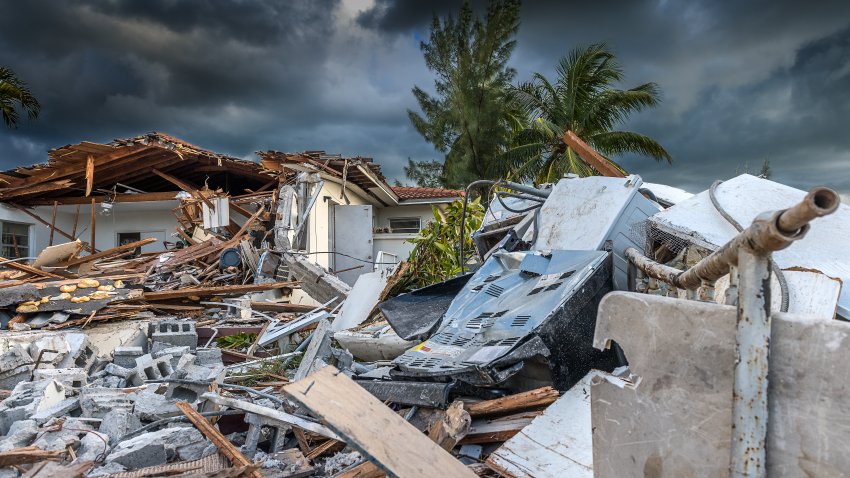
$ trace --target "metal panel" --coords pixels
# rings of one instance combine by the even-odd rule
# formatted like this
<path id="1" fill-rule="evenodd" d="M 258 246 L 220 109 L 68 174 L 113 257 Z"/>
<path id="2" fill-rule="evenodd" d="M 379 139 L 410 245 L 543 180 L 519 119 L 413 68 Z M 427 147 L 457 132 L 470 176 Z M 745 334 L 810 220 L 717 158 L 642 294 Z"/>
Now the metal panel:
<path id="1" fill-rule="evenodd" d="M 336 254 L 333 262 L 337 271 L 344 271 L 337 274 L 340 279 L 348 284 L 353 285 L 359 275 L 372 270 L 373 254 L 373 232 L 372 205 L 337 205 L 333 207 L 334 227 L 334 246 Z"/>

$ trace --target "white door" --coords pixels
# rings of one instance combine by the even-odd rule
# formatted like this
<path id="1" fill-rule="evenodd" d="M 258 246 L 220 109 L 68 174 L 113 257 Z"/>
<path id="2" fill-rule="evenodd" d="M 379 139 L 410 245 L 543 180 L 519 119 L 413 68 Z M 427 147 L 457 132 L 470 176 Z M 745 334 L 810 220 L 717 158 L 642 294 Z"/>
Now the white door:
<path id="1" fill-rule="evenodd" d="M 333 210 L 333 231 L 334 235 L 333 246 L 334 257 L 333 264 L 338 277 L 352 286 L 360 274 L 373 271 L 373 236 L 372 205 L 334 205 Z"/>

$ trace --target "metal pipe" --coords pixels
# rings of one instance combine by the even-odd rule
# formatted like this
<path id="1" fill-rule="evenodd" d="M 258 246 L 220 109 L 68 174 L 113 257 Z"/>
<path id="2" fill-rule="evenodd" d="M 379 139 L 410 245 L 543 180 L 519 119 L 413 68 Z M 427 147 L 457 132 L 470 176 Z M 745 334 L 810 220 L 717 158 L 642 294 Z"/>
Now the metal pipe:
<path id="1" fill-rule="evenodd" d="M 770 285 L 771 267 L 770 253 L 756 254 L 742 247 L 739 251 L 738 268 L 738 298 L 736 324 L 736 356 L 733 391 L 733 422 L 730 463 L 730 476 L 738 478 L 766 477 L 766 437 L 768 417 L 768 364 L 771 327 L 771 289 Z"/>
<path id="2" fill-rule="evenodd" d="M 840 202 L 839 195 L 827 187 L 813 188 L 802 202 L 788 209 L 759 215 L 750 226 L 717 250 L 686 271 L 682 272 L 651 260 L 634 248 L 628 248 L 624 253 L 634 264 L 650 276 L 669 283 L 681 289 L 696 289 L 704 282 L 712 282 L 729 273 L 730 267 L 738 265 L 739 250 L 746 249 L 757 255 L 763 255 L 783 249 L 795 241 L 803 238 L 808 230 L 809 226 L 808 222 L 815 218 L 830 214 L 836 210 Z"/>

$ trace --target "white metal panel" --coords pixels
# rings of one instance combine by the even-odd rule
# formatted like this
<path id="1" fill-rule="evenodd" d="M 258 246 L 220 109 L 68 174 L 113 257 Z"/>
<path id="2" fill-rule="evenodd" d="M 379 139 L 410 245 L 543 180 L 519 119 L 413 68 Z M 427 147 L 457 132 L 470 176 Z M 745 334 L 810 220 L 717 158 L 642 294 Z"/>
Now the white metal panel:
<path id="1" fill-rule="evenodd" d="M 213 198 L 210 200 L 216 209 L 212 211 L 205 202 L 202 202 L 203 224 L 205 229 L 225 227 L 229 224 L 229 198 L 223 197 L 225 198 Z"/>
<path id="2" fill-rule="evenodd" d="M 627 274 L 628 262 L 623 255 L 627 247 L 643 248 L 643 243 L 637 244 L 632 233 L 634 226 L 641 223 L 648 217 L 658 212 L 660 208 L 657 204 L 643 197 L 639 192 L 643 180 L 638 175 L 631 175 L 626 178 L 592 177 L 563 179 L 556 184 L 540 210 L 538 234 L 532 250 L 602 250 L 606 240 L 613 240 L 615 273 L 613 279 L 615 289 L 627 290 Z"/>
<path id="3" fill-rule="evenodd" d="M 515 477 L 554 478 L 570 477 L 572 478 L 593 477 L 592 431 L 590 395 L 590 379 L 601 371 L 589 373 L 527 426 L 490 455 L 488 462 L 500 471 L 506 472 Z"/>
<path id="4" fill-rule="evenodd" d="M 834 214 L 814 220 L 806 237 L 793 243 L 787 248 L 773 254 L 774 260 L 783 269 L 798 267 L 820 271 L 830 277 L 841 279 L 846 284 L 850 279 L 850 207 L 842 203 Z M 756 216 L 764 212 L 785 209 L 801 201 L 807 193 L 795 188 L 771 181 L 744 174 L 723 183 L 717 189 L 717 199 L 725 210 L 744 227 L 750 225 Z M 690 235 L 696 243 L 715 248 L 725 244 L 737 234 L 737 230 L 717 212 L 711 202 L 708 191 L 703 191 L 695 196 L 653 216 L 651 220 L 662 228 Z M 850 288 L 844 287 L 839 302 L 839 312 L 846 316 L 850 310 Z"/>
<path id="5" fill-rule="evenodd" d="M 372 205 L 334 205 L 334 212 L 334 251 L 334 270 L 343 271 L 336 275 L 349 285 L 354 285 L 358 276 L 364 273 L 372 271 L 373 253 L 373 232 Z"/>

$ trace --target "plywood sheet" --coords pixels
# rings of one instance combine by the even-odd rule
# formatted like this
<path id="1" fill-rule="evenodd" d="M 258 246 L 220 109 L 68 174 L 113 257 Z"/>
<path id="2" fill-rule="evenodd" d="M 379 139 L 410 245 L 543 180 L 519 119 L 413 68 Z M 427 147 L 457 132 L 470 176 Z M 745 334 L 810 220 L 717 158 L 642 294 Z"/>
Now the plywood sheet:
<path id="1" fill-rule="evenodd" d="M 456 477 L 477 477 L 473 472 L 361 387 L 332 366 L 328 366 L 304 379 L 283 387 L 284 392 L 300 404 L 321 418 L 324 423 L 342 437 L 350 445 L 362 453 L 389 475 L 401 478 L 417 478 L 425 476 Z"/>

